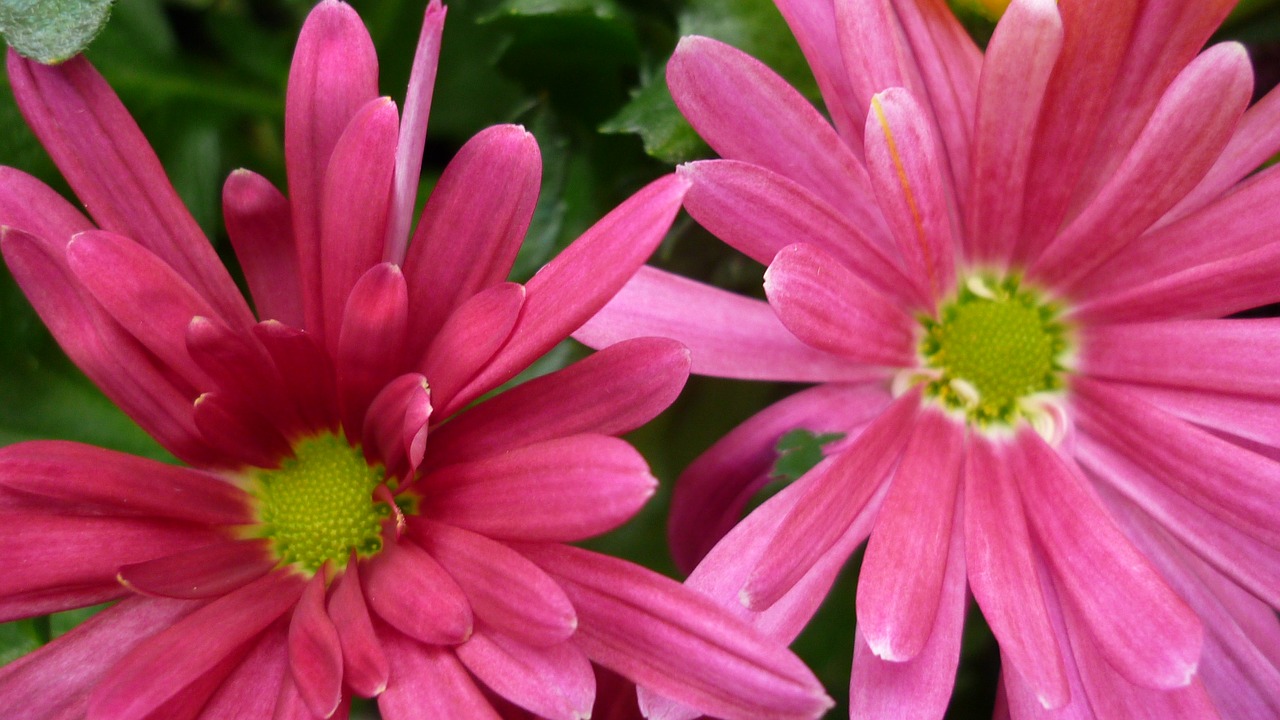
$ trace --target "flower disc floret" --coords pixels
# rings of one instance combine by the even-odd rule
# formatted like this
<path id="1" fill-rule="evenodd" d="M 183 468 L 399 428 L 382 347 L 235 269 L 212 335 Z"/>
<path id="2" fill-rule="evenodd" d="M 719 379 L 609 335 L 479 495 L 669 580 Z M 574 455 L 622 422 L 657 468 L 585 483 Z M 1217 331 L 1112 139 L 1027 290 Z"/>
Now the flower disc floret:
<path id="1" fill-rule="evenodd" d="M 269 539 L 276 555 L 283 564 L 293 564 L 313 574 L 329 560 L 338 568 L 344 567 L 352 550 L 364 558 L 382 550 L 381 524 L 391 511 L 385 502 L 374 501 L 373 492 L 384 480 L 381 467 L 368 465 L 361 451 L 338 436 L 323 434 L 299 441 L 294 447 L 294 457 L 286 459 L 278 469 L 252 471 L 249 491 L 255 499 L 259 524 L 254 534 Z"/>
<path id="2" fill-rule="evenodd" d="M 975 276 L 961 284 L 955 298 L 940 307 L 937 317 L 920 318 L 924 333 L 920 348 L 921 364 L 928 370 L 929 378 L 924 393 L 949 409 L 964 413 L 969 422 L 983 428 L 993 425 L 1009 426 L 1036 411 L 1033 399 L 1061 390 L 1069 346 L 1067 329 L 1061 318 L 1061 308 L 1036 290 L 1024 287 L 1017 275 L 998 278 Z"/>

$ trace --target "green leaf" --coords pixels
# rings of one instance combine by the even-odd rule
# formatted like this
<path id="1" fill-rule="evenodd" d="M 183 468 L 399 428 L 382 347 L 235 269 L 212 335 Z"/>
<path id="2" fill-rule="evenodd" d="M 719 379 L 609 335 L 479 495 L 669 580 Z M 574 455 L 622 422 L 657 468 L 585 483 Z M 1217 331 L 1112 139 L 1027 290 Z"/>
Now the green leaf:
<path id="1" fill-rule="evenodd" d="M 780 438 L 775 446 L 779 456 L 771 472 L 771 477 L 790 481 L 797 479 L 818 464 L 824 457 L 823 446 L 841 439 L 846 435 L 842 433 L 829 433 L 817 434 L 805 429 L 796 429 L 786 433 Z"/>
<path id="2" fill-rule="evenodd" d="M 640 136 L 645 152 L 652 157 L 668 164 L 677 164 L 712 155 L 711 150 L 679 112 L 666 84 L 665 67 L 663 72 L 656 74 L 655 78 L 640 88 L 622 110 L 599 127 L 601 132 L 611 134 L 633 133 Z"/>
<path id="3" fill-rule="evenodd" d="M 107 23 L 114 0 L 0 0 L 0 31 L 11 46 L 21 54 L 44 63 L 56 63 L 66 60 L 85 49 Z"/>

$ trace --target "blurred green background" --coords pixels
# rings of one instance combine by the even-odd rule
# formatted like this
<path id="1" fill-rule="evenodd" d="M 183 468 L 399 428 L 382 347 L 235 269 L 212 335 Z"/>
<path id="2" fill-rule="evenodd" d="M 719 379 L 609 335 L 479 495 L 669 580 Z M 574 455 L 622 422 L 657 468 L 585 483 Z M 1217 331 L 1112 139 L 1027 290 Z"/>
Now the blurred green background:
<path id="1" fill-rule="evenodd" d="M 617 203 L 678 163 L 711 154 L 676 111 L 663 82 L 665 62 L 681 34 L 704 34 L 724 40 L 762 59 L 820 105 L 815 82 L 771 0 L 452 0 L 449 8 L 424 164 L 423 196 L 460 145 L 481 128 L 502 122 L 522 123 L 538 138 L 545 166 L 541 201 L 514 274 L 521 281 Z M 311 0 L 120 0 L 87 53 L 133 112 L 197 220 L 232 266 L 218 201 L 224 177 L 236 167 L 254 168 L 283 188 L 283 92 L 294 40 Z M 4 270 L 0 270 L 0 445 L 38 438 L 67 438 L 166 460 L 172 459 L 103 397 L 63 356 Z M 730 428 L 797 387 L 693 378 L 673 408 L 632 436 L 665 486 L 637 519 L 592 545 L 675 576 L 665 542 L 664 521 L 671 483 L 691 460 Z M 830 717 L 845 717 L 852 642 L 855 561 L 795 647 L 841 702 Z M 681 215 L 653 262 L 746 294 L 760 294 L 761 267 L 725 247 Z M 382 91 L 401 101 L 426 0 L 354 0 L 379 50 Z M 999 663 L 995 644 L 977 612 L 971 613 L 949 718 L 990 718 Z M 1280 81 L 1280 1 L 1245 0 L 1219 36 L 1247 42 L 1256 64 L 1260 93 Z M 19 116 L 5 78 L 0 82 L 0 162 L 34 174 L 69 196 L 65 184 Z M 56 617 L 0 625 L 0 664 L 71 628 L 85 613 L 68 613 Z M 980 41 L 989 35 L 992 21 L 981 14 L 989 0 L 956 0 L 959 13 Z M 568 342 L 540 365 L 547 371 L 585 352 Z M 0 2 L 0 28 L 5 27 L 4 10 L 23 3 Z"/>

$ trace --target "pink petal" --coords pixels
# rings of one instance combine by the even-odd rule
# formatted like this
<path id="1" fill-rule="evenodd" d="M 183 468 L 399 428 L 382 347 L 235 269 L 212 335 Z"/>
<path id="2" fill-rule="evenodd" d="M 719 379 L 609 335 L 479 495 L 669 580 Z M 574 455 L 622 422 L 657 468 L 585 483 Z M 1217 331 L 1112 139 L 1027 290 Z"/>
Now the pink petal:
<path id="1" fill-rule="evenodd" d="M 8 52 L 8 73 L 18 104 L 31 127 L 101 229 L 137 239 L 207 300 L 227 324 L 243 327 L 253 322 L 251 313 L 228 273 L 169 181 L 153 150 L 113 91 L 87 60 L 78 57 L 57 65 L 42 65 Z"/>
<path id="2" fill-rule="evenodd" d="M 194 404 L 193 418 L 205 441 L 222 455 L 216 465 L 229 467 L 248 466 L 263 468 L 277 468 L 281 460 L 292 455 L 291 445 L 271 422 L 238 397 L 224 393 L 213 392 L 201 395 Z"/>
<path id="3" fill-rule="evenodd" d="M 805 345 L 783 326 L 772 309 L 765 303 L 644 266 L 600 312 L 574 333 L 575 339 L 598 349 L 632 338 L 651 336 L 671 337 L 689 348 L 692 358 L 692 373 L 741 379 L 799 381 L 857 381 L 880 376 L 884 373 Z M 697 313 L 688 312 L 691 307 L 699 308 Z"/>
<path id="4" fill-rule="evenodd" d="M 384 261 L 402 265 L 404 261 L 420 175 L 429 113 L 437 71 L 441 37 L 447 11 L 438 0 L 432 0 L 425 10 L 423 22 L 413 60 L 396 151 L 395 177 L 387 222 L 383 256 Z"/>
<path id="5" fill-rule="evenodd" d="M 463 718 L 478 720 L 501 720 L 450 648 L 438 648 L 421 644 L 392 630 L 380 629 L 379 635 L 388 653 L 392 675 L 386 691 L 378 697 L 378 708 L 387 720 L 419 720 L 426 717 L 451 718 Z"/>
<path id="6" fill-rule="evenodd" d="M 185 342 L 191 360 L 210 378 L 211 388 L 241 399 L 251 405 L 253 410 L 270 422 L 282 437 L 289 439 L 297 437 L 305 429 L 294 402 L 284 391 L 282 379 L 269 354 L 262 345 L 251 333 L 237 332 L 215 320 L 197 316 L 187 326 Z"/>
<path id="7" fill-rule="evenodd" d="M 618 343 L 558 371 L 521 384 L 466 410 L 449 422 L 432 430 L 437 441 L 426 459 L 428 468 L 475 460 L 534 443 L 582 433 L 619 435 L 645 424 L 674 401 L 689 376 L 689 352 L 676 342 L 658 338 L 639 338 Z"/>
<path id="8" fill-rule="evenodd" d="M 0 166 L 0 227 L 16 229 L 41 238 L 49 238 L 54 246 L 59 246 L 78 233 L 95 228 L 93 224 L 64 198 L 35 177 L 11 167 Z"/>
<path id="9" fill-rule="evenodd" d="M 278 561 L 271 554 L 268 542 L 264 540 L 227 541 L 121 567 L 117 575 L 120 582 L 130 589 L 143 594 L 182 599 L 212 598 L 224 595 L 257 579 L 273 569 Z"/>
<path id="10" fill-rule="evenodd" d="M 725 718 L 816 718 L 832 705 L 817 682 L 800 661 L 753 628 L 721 610 L 714 601 L 667 578 L 624 561 L 561 545 L 522 546 L 521 551 L 559 580 L 578 612 L 580 625 L 574 640 L 592 660 L 660 693 L 712 715 Z"/>
<path id="11" fill-rule="evenodd" d="M 323 0 L 309 14 L 301 30 L 290 70 L 286 96 L 285 123 L 285 158 L 297 245 L 307 329 L 322 334 L 321 255 L 322 194 L 330 160 L 340 136 L 360 109 L 377 96 L 377 60 L 373 44 L 358 15 L 349 5 L 335 0 Z"/>
<path id="12" fill-rule="evenodd" d="M 345 329 L 346 309 L 356 284 L 381 258 L 395 162 L 395 146 L 398 130 L 398 119 L 395 105 L 388 97 L 371 100 L 359 110 L 337 141 L 324 179 L 320 236 L 321 250 L 320 267 L 323 334 L 332 353 L 338 349 L 341 329 Z"/>
<path id="13" fill-rule="evenodd" d="M 388 541 L 382 552 L 367 563 L 364 581 L 365 596 L 371 608 L 382 620 L 418 641 L 434 645 L 454 645 L 465 641 L 472 634 L 473 618 L 468 599 L 456 582 L 430 555 L 412 543 Z"/>
<path id="14" fill-rule="evenodd" d="M 219 476 L 99 448 L 63 441 L 33 441 L 0 448 L 0 485 L 29 499 L 28 506 L 48 512 L 76 514 L 166 518 L 194 523 L 217 525 L 241 525 L 251 520 L 247 494 Z"/>
<path id="15" fill-rule="evenodd" d="M 1274 447 L 1280 447 L 1280 403 L 1265 396 L 1241 396 L 1225 393 L 1207 392 L 1140 385 L 1126 384 L 1127 389 L 1142 400 L 1173 415 L 1214 431 L 1221 436 L 1226 434 Z"/>
<path id="16" fill-rule="evenodd" d="M 338 402 L 336 387 L 336 372 L 329 356 L 314 336 L 302 330 L 295 329 L 274 321 L 266 321 L 255 326 L 253 330 L 255 336 L 268 352 L 279 373 L 285 395 L 294 402 L 305 429 L 337 431 L 339 427 Z"/>
<path id="17" fill-rule="evenodd" d="M 633 516 L 653 493 L 657 483 L 642 456 L 624 440 L 601 435 L 573 435 L 521 447 L 489 458 L 446 466 L 424 477 L 419 485 L 429 517 L 495 538 L 537 541 L 578 541 L 611 530 Z"/>
<path id="18" fill-rule="evenodd" d="M 1034 433 L 1025 430 L 1020 433 L 1016 447 L 1014 476 L 1023 496 L 1030 524 L 1064 593 L 1081 613 L 1083 622 L 1109 664 L 1135 684 L 1165 689 L 1185 686 L 1194 675 L 1203 639 L 1199 621 L 1120 532 L 1079 470 L 1065 460 Z"/>
<path id="19" fill-rule="evenodd" d="M 889 223 L 897 248 L 907 263 L 916 287 L 916 296 L 926 300 L 924 309 L 932 310 L 935 302 L 950 290 L 955 281 L 954 243 L 944 186 L 941 181 L 941 160 L 928 117 L 910 94 L 898 87 L 873 96 L 865 134 L 867 163 L 876 195 Z"/>
<path id="20" fill-rule="evenodd" d="M 835 0 L 834 5 L 836 31 L 839 43 L 839 56 L 843 57 L 847 75 L 856 95 L 856 102 L 848 110 L 866 115 L 875 94 L 889 88 L 908 88 L 926 98 L 928 93 L 920 87 L 920 79 L 914 60 L 891 0 Z M 865 143 L 867 136 L 861 136 Z"/>
<path id="21" fill-rule="evenodd" d="M 596 688 L 595 678 L 590 660 L 575 644 L 564 642 L 546 647 L 531 647 L 497 632 L 479 631 L 456 650 L 458 658 L 473 674 L 498 695 L 548 720 L 578 720 L 591 717 Z"/>
<path id="22" fill-rule="evenodd" d="M 266 718 L 272 716 L 282 680 L 287 672 L 288 660 L 285 628 L 283 624 L 264 632 L 245 658 L 213 695 L 203 710 L 201 717 L 214 718 Z"/>
<path id="23" fill-rule="evenodd" d="M 362 445 L 368 459 L 383 464 L 389 477 L 410 478 L 424 459 L 429 420 L 432 414 L 431 394 L 425 377 L 414 372 L 400 376 L 386 384 L 370 404 L 364 417 Z"/>
<path id="24" fill-rule="evenodd" d="M 94 717 L 141 717 L 164 704 L 189 685 L 196 682 L 289 610 L 295 603 L 303 587 L 299 578 L 286 572 L 275 572 L 209 604 L 140 644 L 110 669 L 102 681 L 94 690 L 89 702 L 89 716 Z"/>
<path id="25" fill-rule="evenodd" d="M 512 378 L 534 360 L 580 327 L 612 298 L 647 260 L 669 228 L 688 186 L 686 181 L 669 175 L 650 183 L 600 220 L 540 270 L 526 285 L 526 301 L 510 339 L 485 369 L 461 393 L 486 391 Z"/>
<path id="26" fill-rule="evenodd" d="M 328 613 L 336 629 L 341 646 L 342 674 L 345 683 L 357 693 L 365 697 L 377 696 L 387 688 L 390 670 L 387 656 L 375 633 L 367 607 L 359 576 L 358 564 L 353 558 L 342 573 L 334 582 L 328 605 Z"/>
<path id="27" fill-rule="evenodd" d="M 767 609 L 792 587 L 845 533 L 875 494 L 897 461 L 916 416 L 920 401 L 918 392 L 913 392 L 898 399 L 866 427 L 853 443 L 813 471 L 821 474 L 784 520 L 740 594 L 743 604 L 757 611 Z"/>
<path id="28" fill-rule="evenodd" d="M 415 538 L 437 560 L 464 591 L 476 617 L 494 630 L 520 643 L 541 647 L 548 647 L 567 640 L 578 625 L 573 607 L 561 588 L 535 565 L 508 546 L 472 532 L 441 523 L 420 520 L 410 524 Z"/>
<path id="29" fill-rule="evenodd" d="M 895 367 L 910 367 L 915 361 L 913 321 L 902 309 L 817 247 L 804 244 L 794 244 L 780 251 L 765 274 L 765 293 L 783 325 L 805 343 L 820 350 L 837 354 L 857 362 Z"/>
<path id="30" fill-rule="evenodd" d="M 912 661 L 922 652 L 932 635 L 943 592 L 953 520 L 964 452 L 964 427 L 934 408 L 921 412 L 895 473 L 866 549 L 857 596 L 858 631 L 878 658 L 894 662 Z"/>
<path id="31" fill-rule="evenodd" d="M 448 317 L 430 344 L 421 363 L 422 372 L 430 381 L 433 400 L 442 408 L 441 417 L 448 417 L 476 398 L 456 394 L 494 355 L 511 334 L 524 303 L 525 288 L 517 283 L 500 283 L 480 292 L 465 301 Z"/>
<path id="32" fill-rule="evenodd" d="M 886 238 L 882 221 L 871 195 L 867 173 L 855 155 L 825 119 L 787 82 L 753 57 L 711 38 L 691 36 L 682 38 L 667 66 L 667 81 L 677 105 L 698 132 L 721 157 L 758 166 L 788 178 L 821 199 L 846 217 L 847 221 L 877 240 Z M 840 107 L 839 114 L 851 111 Z"/>
<path id="33" fill-rule="evenodd" d="M 837 432 L 848 433 L 877 416 L 884 410 L 891 398 L 879 384 L 851 386 L 828 384 L 801 391 L 767 408 L 741 424 L 696 459 L 681 475 L 675 484 L 668 521 L 669 544 L 678 566 L 690 572 L 702 558 L 737 522 L 748 502 L 769 480 L 778 455 L 775 448 L 780 437 L 791 429 L 802 428 L 818 434 Z"/>
<path id="34" fill-rule="evenodd" d="M 1015 0 L 1006 11 L 988 45 L 981 75 L 973 144 L 973 158 L 967 206 L 967 255 L 971 261 L 1008 262 L 1020 237 L 1025 198 L 1023 194 L 1031 160 L 1037 120 L 1054 65 L 1063 46 L 1064 27 L 1055 0 Z"/>
<path id="35" fill-rule="evenodd" d="M 541 160 L 536 140 L 520 126 L 502 125 L 483 130 L 466 143 L 449 163 L 430 195 L 405 259 L 411 303 L 415 310 L 412 335 L 419 343 L 410 349 L 412 357 L 420 357 L 452 311 L 477 292 L 506 279 L 530 221 L 540 188 Z"/>
<path id="36" fill-rule="evenodd" d="M 346 297 L 335 358 L 342 421 L 349 438 L 358 438 L 363 429 L 369 404 L 402 366 L 409 314 L 408 295 L 403 274 L 397 266 L 385 262 L 371 268 L 361 276 Z"/>
<path id="37" fill-rule="evenodd" d="M 856 97 L 844 65 L 836 31 L 834 11 L 831 3 L 805 0 L 779 0 L 776 4 L 784 19 L 790 27 L 813 73 L 836 127 L 844 137 L 851 139 L 850 147 L 858 148 L 857 139 L 865 109 L 857 107 Z"/>
<path id="38" fill-rule="evenodd" d="M 288 633 L 289 663 L 294 682 L 301 697 L 314 715 L 324 718 L 332 717 L 342 697 L 343 655 L 337 630 L 325 609 L 325 586 L 324 573 L 317 573 L 308 583 L 293 612 Z"/>
<path id="39" fill-rule="evenodd" d="M 1078 699 L 1071 696 L 1068 676 L 1041 590 L 1036 549 L 1029 535 L 1022 499 L 1008 466 L 1008 452 L 1000 445 L 974 437 L 969 444 L 964 477 L 964 511 L 966 562 L 971 590 L 1000 646 L 1006 683 L 1013 684 L 1033 697 L 1041 708 L 1059 708 Z"/>
<path id="40" fill-rule="evenodd" d="M 274 319 L 295 327 L 302 327 L 304 320 L 301 283 L 289 201 L 265 178 L 248 170 L 238 169 L 229 175 L 222 191 L 223 214 L 228 234 L 250 290 L 259 318 Z"/>

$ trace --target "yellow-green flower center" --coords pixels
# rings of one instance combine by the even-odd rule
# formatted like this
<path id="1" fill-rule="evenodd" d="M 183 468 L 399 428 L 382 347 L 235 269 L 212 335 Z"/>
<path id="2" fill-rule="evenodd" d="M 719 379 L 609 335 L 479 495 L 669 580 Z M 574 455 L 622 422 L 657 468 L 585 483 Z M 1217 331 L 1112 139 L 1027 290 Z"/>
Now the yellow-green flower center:
<path id="1" fill-rule="evenodd" d="M 374 555 L 382 549 L 381 522 L 391 514 L 388 504 L 374 500 L 373 492 L 385 480 L 381 467 L 370 467 L 361 451 L 338 436 L 324 434 L 298 441 L 294 447 L 294 457 L 284 461 L 278 469 L 251 471 L 249 490 L 255 499 L 259 524 L 251 534 L 269 539 L 276 555 L 283 564 L 293 564 L 312 574 L 327 561 L 332 561 L 335 568 L 344 568 L 353 549 L 360 556 Z"/>
<path id="2" fill-rule="evenodd" d="M 971 423 L 984 427 L 994 424 L 1009 426 L 1034 410 L 1030 399 L 1063 389 L 1064 359 L 1068 350 L 1067 330 L 1060 318 L 1061 308 L 1033 289 L 1023 287 L 1018 276 L 995 278 L 977 276 L 962 284 L 955 298 L 941 306 L 936 318 L 921 318 L 924 333 L 919 352 L 928 377 L 924 393 L 950 409 L 963 412 Z"/>

